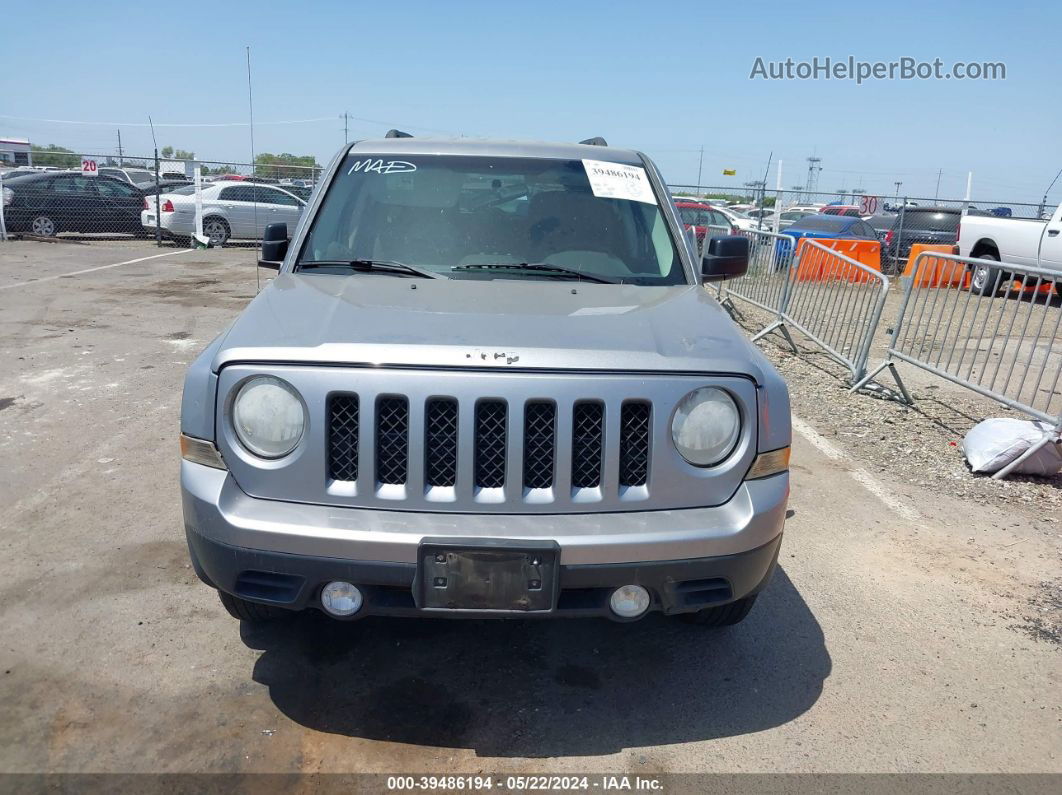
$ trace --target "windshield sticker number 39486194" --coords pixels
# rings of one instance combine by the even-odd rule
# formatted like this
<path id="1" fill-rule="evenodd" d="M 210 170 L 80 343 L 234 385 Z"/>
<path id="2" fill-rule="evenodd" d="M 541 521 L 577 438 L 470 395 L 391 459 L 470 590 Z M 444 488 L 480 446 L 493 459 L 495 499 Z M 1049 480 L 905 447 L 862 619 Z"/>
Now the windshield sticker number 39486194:
<path id="1" fill-rule="evenodd" d="M 652 204 L 657 203 L 651 186 L 644 168 L 620 163 L 583 159 L 583 163 L 593 194 L 598 197 L 636 201 Z"/>

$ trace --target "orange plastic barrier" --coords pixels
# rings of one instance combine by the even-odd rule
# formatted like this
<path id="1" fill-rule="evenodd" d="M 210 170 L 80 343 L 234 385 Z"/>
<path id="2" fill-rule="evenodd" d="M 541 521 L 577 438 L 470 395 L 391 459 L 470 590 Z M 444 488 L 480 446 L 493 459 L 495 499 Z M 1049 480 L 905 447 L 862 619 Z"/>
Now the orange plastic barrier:
<path id="1" fill-rule="evenodd" d="M 881 272 L 881 244 L 877 241 L 830 239 L 815 239 L 816 243 L 831 249 L 876 271 Z M 795 278 L 800 281 L 811 280 L 821 280 L 824 275 L 825 256 L 820 252 L 816 255 L 814 248 L 809 247 L 808 255 L 800 258 Z M 859 269 L 845 269 L 847 280 L 854 283 L 871 281 L 872 277 Z M 797 254 L 800 255 L 808 238 L 803 238 L 798 241 Z"/>
<path id="2" fill-rule="evenodd" d="M 959 286 L 968 287 L 969 281 L 969 275 L 965 266 L 960 263 L 929 256 L 918 272 L 917 287 L 942 287 Z M 903 275 L 911 278 L 917 256 L 924 252 L 947 253 L 955 253 L 956 246 L 949 244 L 912 244 L 907 263 Z"/>

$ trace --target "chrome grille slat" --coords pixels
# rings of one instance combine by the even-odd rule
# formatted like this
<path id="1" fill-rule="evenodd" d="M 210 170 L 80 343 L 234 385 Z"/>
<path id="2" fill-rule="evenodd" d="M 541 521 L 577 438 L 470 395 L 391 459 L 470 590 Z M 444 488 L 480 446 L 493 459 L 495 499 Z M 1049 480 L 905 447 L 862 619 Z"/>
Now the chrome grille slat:
<path id="1" fill-rule="evenodd" d="M 428 401 L 425 422 L 425 440 L 426 482 L 427 486 L 455 486 L 457 479 L 458 453 L 458 406 L 456 401 L 450 398 L 435 398 Z"/>
<path id="2" fill-rule="evenodd" d="M 573 408 L 571 482 L 572 488 L 596 488 L 601 484 L 604 436 L 604 405 L 598 402 L 578 402 Z"/>
<path id="3" fill-rule="evenodd" d="M 376 432 L 376 478 L 379 483 L 404 485 L 408 480 L 409 458 L 408 454 L 409 408 L 407 398 L 396 396 L 381 397 L 377 403 Z"/>
<path id="4" fill-rule="evenodd" d="M 643 401 L 628 401 L 622 405 L 621 414 L 619 470 L 619 486 L 642 486 L 647 483 L 650 446 L 650 405 Z"/>
<path id="5" fill-rule="evenodd" d="M 507 407 L 505 401 L 495 400 L 485 400 L 477 403 L 476 414 L 475 445 L 475 485 L 480 488 L 504 488 L 506 477 L 507 429 Z"/>
<path id="6" fill-rule="evenodd" d="M 526 489 L 546 489 L 553 487 L 554 479 L 556 444 L 555 436 L 556 409 L 553 403 L 548 401 L 531 401 L 525 405 L 523 452 L 523 484 Z"/>
<path id="7" fill-rule="evenodd" d="M 357 481 L 359 472 L 359 432 L 360 424 L 359 399 L 357 395 L 349 394 L 332 395 L 329 401 L 328 474 L 331 479 L 343 481 Z"/>

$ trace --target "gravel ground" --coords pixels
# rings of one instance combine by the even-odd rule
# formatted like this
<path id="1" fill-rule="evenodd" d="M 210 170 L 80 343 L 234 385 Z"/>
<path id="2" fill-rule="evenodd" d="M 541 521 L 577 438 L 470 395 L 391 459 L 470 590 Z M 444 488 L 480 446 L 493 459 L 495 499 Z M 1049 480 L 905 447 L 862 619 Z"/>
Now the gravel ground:
<path id="1" fill-rule="evenodd" d="M 770 334 L 758 346 L 779 369 L 789 382 L 794 413 L 812 423 L 822 435 L 836 441 L 862 461 L 868 470 L 886 473 L 903 482 L 915 484 L 978 504 L 991 504 L 1021 510 L 1044 523 L 1054 532 L 1062 534 L 1062 473 L 1049 478 L 1016 475 L 1000 481 L 971 473 L 960 447 L 965 433 L 978 422 L 989 417 L 1026 417 L 1004 406 L 909 365 L 899 364 L 901 375 L 916 402 L 913 407 L 875 394 L 850 395 L 847 370 L 794 330 L 793 337 L 800 351 L 795 355 L 781 334 Z M 870 359 L 871 367 L 883 361 L 888 338 L 885 331 L 894 315 L 899 295 L 890 295 Z M 738 322 L 750 335 L 769 323 L 768 316 L 740 302 Z M 883 371 L 878 380 L 884 387 L 894 387 L 891 377 Z"/>

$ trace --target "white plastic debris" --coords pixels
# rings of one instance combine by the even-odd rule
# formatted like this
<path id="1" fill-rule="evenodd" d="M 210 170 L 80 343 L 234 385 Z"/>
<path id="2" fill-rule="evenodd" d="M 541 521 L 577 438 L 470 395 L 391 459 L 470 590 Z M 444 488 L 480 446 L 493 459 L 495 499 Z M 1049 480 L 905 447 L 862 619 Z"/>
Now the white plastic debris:
<path id="1" fill-rule="evenodd" d="M 979 423 L 966 433 L 962 445 L 962 449 L 974 473 L 995 473 L 1012 463 L 1053 432 L 1052 426 L 1042 422 L 1012 418 L 990 418 Z M 1062 471 L 1062 449 L 1055 441 L 1050 441 L 1016 466 L 1011 473 L 1045 476 L 1050 476 Z"/>

